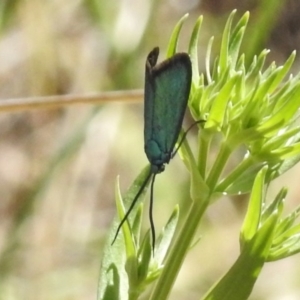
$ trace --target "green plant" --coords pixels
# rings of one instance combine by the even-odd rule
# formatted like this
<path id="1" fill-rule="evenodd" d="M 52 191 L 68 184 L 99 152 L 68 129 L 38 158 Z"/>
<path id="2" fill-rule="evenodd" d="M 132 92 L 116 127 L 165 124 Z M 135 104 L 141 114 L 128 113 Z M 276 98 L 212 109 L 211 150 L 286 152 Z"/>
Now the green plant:
<path id="1" fill-rule="evenodd" d="M 190 111 L 195 120 L 205 119 L 207 123 L 199 125 L 198 146 L 198 155 L 194 156 L 186 140 L 180 149 L 180 155 L 190 173 L 191 180 L 189 210 L 185 221 L 180 228 L 176 228 L 179 210 L 177 206 L 156 242 L 155 253 L 151 255 L 151 245 L 149 231 L 142 239 L 140 235 L 142 204 L 136 207 L 128 223 L 124 224 L 122 233 L 112 248 L 110 244 L 119 221 L 124 216 L 125 208 L 132 200 L 148 172 L 148 167 L 143 170 L 126 194 L 123 202 L 117 181 L 116 194 L 118 214 L 107 243 L 102 265 L 98 299 L 138 299 L 144 290 L 153 282 L 148 291 L 150 299 L 167 299 L 185 257 L 195 238 L 195 233 L 208 206 L 222 194 L 231 195 L 250 192 L 250 202 L 240 234 L 240 254 L 233 266 L 201 299 L 239 300 L 248 298 L 265 262 L 281 259 L 299 252 L 300 248 L 299 238 L 300 224 L 294 224 L 299 214 L 300 207 L 287 217 L 282 216 L 287 189 L 281 189 L 275 199 L 268 204 L 265 199 L 268 184 L 296 164 L 300 158 L 300 127 L 296 122 L 299 116 L 300 94 L 300 84 L 299 75 L 285 79 L 295 58 L 295 52 L 290 56 L 283 66 L 277 67 L 274 62 L 265 68 L 264 64 L 268 51 L 264 50 L 253 58 L 252 64 L 246 68 L 244 55 L 239 53 L 249 16 L 246 12 L 232 29 L 232 22 L 235 12 L 234 10 L 228 19 L 224 31 L 219 55 L 215 61 L 211 73 L 210 58 L 213 38 L 210 39 L 206 59 L 206 74 L 199 74 L 197 59 L 197 41 L 203 17 L 198 18 L 191 36 L 189 51 L 193 66 L 193 79 L 189 102 Z M 180 30 L 186 17 L 177 24 L 170 40 L 167 56 L 175 51 Z M 231 171 L 224 170 L 228 163 L 236 152 L 244 154 Z M 212 141 L 217 139 L 219 147 L 214 160 L 207 160 L 212 146 Z"/>

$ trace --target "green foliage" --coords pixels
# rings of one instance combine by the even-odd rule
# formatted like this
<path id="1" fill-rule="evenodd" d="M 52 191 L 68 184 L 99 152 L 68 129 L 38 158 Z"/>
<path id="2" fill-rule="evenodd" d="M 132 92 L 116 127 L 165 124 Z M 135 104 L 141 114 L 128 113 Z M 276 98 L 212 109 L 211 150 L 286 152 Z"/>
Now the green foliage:
<path id="1" fill-rule="evenodd" d="M 233 266 L 207 293 L 203 299 L 247 299 L 249 296 L 265 262 L 277 260 L 300 252 L 300 244 L 299 240 L 300 226 L 296 221 L 300 212 L 300 207 L 286 217 L 282 217 L 287 190 L 283 188 L 271 203 L 265 203 L 267 187 L 272 180 L 296 164 L 300 158 L 300 143 L 299 126 L 296 121 L 299 115 L 298 110 L 300 103 L 300 86 L 299 75 L 287 77 L 295 57 L 294 51 L 284 64 L 278 67 L 275 63 L 265 66 L 268 51 L 264 50 L 257 56 L 253 57 L 252 63 L 249 67 L 245 67 L 244 56 L 239 51 L 248 21 L 249 13 L 245 13 L 235 26 L 231 25 L 236 11 L 232 11 L 225 26 L 219 55 L 210 68 L 210 56 L 213 39 L 209 41 L 206 63 L 206 74 L 199 74 L 197 63 L 197 42 L 202 20 L 201 16 L 197 21 L 190 39 L 189 51 L 193 65 L 193 79 L 189 103 L 190 110 L 195 120 L 207 120 L 199 124 L 198 147 L 198 156 L 194 156 L 186 140 L 180 149 L 180 155 L 191 176 L 190 199 L 190 207 L 184 223 L 177 231 L 177 236 L 172 244 L 178 217 L 178 208 L 173 214 L 157 242 L 157 247 L 152 255 L 149 233 L 147 233 L 139 244 L 141 210 L 137 210 L 132 217 L 134 221 L 123 226 L 123 236 L 119 238 L 113 248 L 108 244 L 104 258 L 101 278 L 107 278 L 107 273 L 114 269 L 117 282 L 105 280 L 101 282 L 100 287 L 103 291 L 113 289 L 121 299 L 137 299 L 150 283 L 157 281 L 151 288 L 149 299 L 167 299 L 186 255 L 194 240 L 196 231 L 209 204 L 224 194 L 250 193 L 249 205 L 240 234 L 240 254 Z M 185 15 L 175 27 L 168 46 L 167 58 L 175 54 L 179 33 L 186 16 Z M 125 206 L 132 200 L 145 176 L 144 170 L 125 196 Z M 123 218 L 125 210 L 118 187 L 116 194 L 119 218 L 116 223 Z M 229 172 L 226 168 L 235 154 L 240 153 L 240 159 Z M 218 150 L 211 151 L 213 139 L 219 142 Z M 128 281 L 126 290 L 120 289 L 122 281 Z M 208 154 L 217 152 L 214 160 L 208 159 Z M 123 257 L 122 263 L 114 262 L 114 257 Z M 109 299 L 104 297 L 100 294 L 99 299 Z M 115 253 L 111 258 L 108 253 Z M 112 229 L 112 235 L 115 229 L 116 224 Z"/>
<path id="2" fill-rule="evenodd" d="M 141 184 L 149 172 L 149 167 L 146 167 L 137 178 L 126 194 L 123 202 L 119 187 L 119 183 L 116 184 L 116 196 L 118 216 L 115 220 L 105 249 L 104 258 L 102 262 L 98 299 L 121 299 L 125 298 L 132 299 L 138 299 L 138 297 L 147 287 L 151 283 L 159 276 L 163 267 L 163 262 L 173 237 L 179 217 L 179 211 L 178 207 L 175 208 L 167 223 L 156 241 L 155 251 L 153 256 L 149 230 L 140 242 L 140 233 L 141 217 L 143 209 L 141 205 L 135 207 L 129 218 L 132 227 L 127 220 L 122 227 L 123 234 L 118 236 L 113 246 L 111 245 L 120 219 L 123 219 L 125 212 L 125 206 L 129 206 L 132 200 L 138 191 Z"/>
<path id="3" fill-rule="evenodd" d="M 20 1 L 18 0 L 4 0 L 0 2 L 0 30 L 3 31 L 4 27 L 9 23 L 14 16 L 14 12 L 16 9 Z"/>

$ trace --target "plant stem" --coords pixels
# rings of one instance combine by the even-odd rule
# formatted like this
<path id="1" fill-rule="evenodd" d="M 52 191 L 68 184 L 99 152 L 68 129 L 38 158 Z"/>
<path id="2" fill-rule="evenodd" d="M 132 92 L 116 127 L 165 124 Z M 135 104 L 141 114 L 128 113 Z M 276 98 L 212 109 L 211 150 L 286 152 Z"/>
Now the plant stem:
<path id="1" fill-rule="evenodd" d="M 188 251 L 196 231 L 204 213 L 209 203 L 210 195 L 205 199 L 197 199 L 193 203 L 187 217 L 185 222 L 176 240 L 171 249 L 166 261 L 165 265 L 156 285 L 150 298 L 152 300 L 162 300 L 167 299 L 170 292 L 180 270 L 182 264 Z M 198 196 L 201 198 L 201 195 Z"/>
<path id="2" fill-rule="evenodd" d="M 217 157 L 215 162 L 213 165 L 209 175 L 207 179 L 207 183 L 211 190 L 214 190 L 215 186 L 217 183 L 221 174 L 222 174 L 224 168 L 228 159 L 228 158 L 232 152 L 232 147 L 228 146 L 224 141 L 221 145 L 220 150 Z"/>
<path id="3" fill-rule="evenodd" d="M 95 105 L 103 104 L 114 101 L 125 102 L 134 102 L 141 101 L 144 93 L 140 90 L 132 90 L 128 91 L 124 90 L 122 91 L 118 91 L 104 92 L 96 94 L 77 95 L 75 94 L 63 95 L 59 95 L 36 97 L 21 98 L 9 99 L 5 99 L 1 100 L 0 105 L 0 112 L 7 112 L 27 110 L 38 109 L 45 109 L 56 108 L 64 106 L 76 105 L 97 104 Z"/>
<path id="4" fill-rule="evenodd" d="M 220 191 L 223 192 L 233 183 L 249 168 L 253 165 L 253 160 L 251 156 L 249 156 L 249 157 L 245 159 L 222 181 L 221 182 L 216 188 L 216 191 Z"/>
<path id="5" fill-rule="evenodd" d="M 206 178 L 206 171 L 208 159 L 208 155 L 210 146 L 211 140 L 212 135 L 208 134 L 203 130 L 201 131 L 199 131 L 199 143 L 198 162 L 198 166 L 199 172 L 204 179 Z"/>

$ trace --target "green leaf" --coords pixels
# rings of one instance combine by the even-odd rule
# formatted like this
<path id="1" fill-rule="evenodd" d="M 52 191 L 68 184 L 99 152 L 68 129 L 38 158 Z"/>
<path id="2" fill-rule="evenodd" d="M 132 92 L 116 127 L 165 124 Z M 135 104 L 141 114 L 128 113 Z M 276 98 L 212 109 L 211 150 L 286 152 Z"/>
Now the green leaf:
<path id="1" fill-rule="evenodd" d="M 276 171 L 276 175 L 277 177 L 283 174 L 288 170 L 290 169 L 300 161 L 300 154 L 299 154 L 287 159 L 285 159 L 277 169 Z"/>
<path id="2" fill-rule="evenodd" d="M 276 232 L 276 236 L 278 236 L 282 234 L 292 226 L 297 218 L 299 217 L 300 213 L 300 207 L 299 207 L 290 214 L 282 220 L 280 222 L 277 227 Z M 285 192 L 283 199 L 287 196 L 286 195 L 287 190 L 285 189 L 283 189 Z"/>
<path id="3" fill-rule="evenodd" d="M 300 252 L 300 234 L 297 234 L 286 240 L 283 245 L 278 246 L 276 249 L 272 249 L 267 259 L 267 261 L 274 261 L 289 257 Z"/>
<path id="4" fill-rule="evenodd" d="M 168 48 L 167 46 L 166 58 L 169 58 L 173 56 L 176 52 L 178 42 L 179 34 L 184 23 L 188 16 L 188 14 L 185 14 L 179 21 L 174 28 L 169 41 Z"/>
<path id="5" fill-rule="evenodd" d="M 252 239 L 260 225 L 260 221 L 262 210 L 263 203 L 264 199 L 264 190 L 265 178 L 268 168 L 264 166 L 257 175 L 254 182 L 250 198 L 246 216 L 245 216 L 243 225 L 241 230 L 240 241 L 242 245 L 246 242 Z"/>
<path id="6" fill-rule="evenodd" d="M 291 139 L 289 138 L 291 138 L 295 137 L 298 132 L 300 132 L 300 126 L 298 126 L 296 127 L 286 131 L 279 134 L 266 141 L 263 147 L 262 152 L 269 153 L 267 152 L 271 153 L 272 151 L 281 147 Z"/>
<path id="7" fill-rule="evenodd" d="M 230 34 L 231 26 L 233 18 L 236 12 L 236 10 L 233 10 L 227 20 L 223 33 L 221 46 L 220 55 L 219 66 L 221 75 L 223 73 L 227 70 L 227 68 L 230 61 L 229 60 L 229 50 Z"/>
<path id="8" fill-rule="evenodd" d="M 212 287 L 204 297 L 203 300 L 246 300 L 250 295 L 268 255 L 277 221 L 278 221 L 278 216 L 275 212 L 263 225 L 255 234 L 252 239 L 247 241 L 242 248 L 242 252 L 232 267 L 216 285 Z"/>
<path id="9" fill-rule="evenodd" d="M 191 198 L 194 200 L 198 198 L 199 192 L 204 193 L 208 193 L 209 189 L 203 178 L 199 172 L 196 161 L 189 145 L 187 139 L 185 139 L 182 144 L 178 152 L 180 156 L 190 173 L 191 179 Z M 182 130 L 179 137 L 180 141 L 184 133 Z M 197 126 L 199 126 L 200 130 L 203 130 L 201 124 Z"/>
<path id="10" fill-rule="evenodd" d="M 288 59 L 285 63 L 284 66 L 278 68 L 277 71 L 274 72 L 276 75 L 268 91 L 270 93 L 274 91 L 278 86 L 284 78 L 288 73 L 294 61 L 296 56 L 296 52 L 294 50 Z"/>
<path id="11" fill-rule="evenodd" d="M 126 256 L 125 247 L 123 242 L 120 237 L 117 238 L 113 246 L 111 245 L 119 222 L 119 218 L 116 218 L 111 230 L 109 236 L 108 240 L 104 249 L 104 253 L 101 265 L 99 282 L 98 289 L 98 300 L 102 299 L 105 300 L 115 299 L 119 299 L 122 294 L 127 295 L 128 293 L 129 284 L 127 274 L 124 267 L 126 260 Z M 117 178 L 116 187 L 116 191 L 119 186 L 118 180 Z M 119 198 L 119 194 L 117 190 L 116 196 Z"/>
<path id="12" fill-rule="evenodd" d="M 272 115 L 271 114 L 270 118 L 266 121 L 261 122 L 261 125 L 258 126 L 257 131 L 264 134 L 266 136 L 272 136 L 276 132 L 282 127 L 290 122 L 294 115 L 297 111 L 300 105 L 300 99 L 299 95 L 300 91 L 300 83 L 298 83 L 296 87 L 288 94 L 290 95 L 286 95 L 286 100 L 285 104 Z"/>
<path id="13" fill-rule="evenodd" d="M 253 84 L 254 81 L 255 83 L 258 76 L 260 72 L 261 73 L 265 63 L 266 57 L 269 54 L 270 50 L 265 49 L 263 50 L 262 50 L 258 57 L 256 55 L 254 56 L 252 64 L 250 66 L 248 71 L 247 72 L 247 79 L 249 82 L 249 84 Z"/>
<path id="14" fill-rule="evenodd" d="M 153 265 L 160 268 L 161 267 L 166 256 L 167 252 L 174 237 L 176 230 L 179 218 L 179 207 L 180 206 L 176 205 L 169 219 L 164 227 L 161 232 L 157 240 L 153 261 Z"/>
<path id="15" fill-rule="evenodd" d="M 212 81 L 210 70 L 210 60 L 212 48 L 213 43 L 214 39 L 214 37 L 211 37 L 208 43 L 208 45 L 206 55 L 205 61 L 206 71 L 206 77 L 209 85 L 210 83 L 211 85 Z"/>
<path id="16" fill-rule="evenodd" d="M 152 246 L 151 242 L 150 231 L 148 230 L 144 238 L 138 253 L 138 262 L 139 260 L 138 269 L 138 278 L 140 283 L 141 283 L 146 280 L 148 274 L 149 266 L 152 255 Z"/>
<path id="17" fill-rule="evenodd" d="M 125 246 L 127 257 L 135 256 L 136 254 L 136 250 L 135 241 L 134 241 L 132 232 L 129 224 L 127 220 L 123 225 L 122 228 L 123 235 L 125 242 Z M 119 181 L 117 181 L 116 190 L 116 204 L 120 222 L 124 217 L 126 213 L 126 211 L 123 203 L 122 198 L 119 187 Z"/>
<path id="18" fill-rule="evenodd" d="M 198 85 L 199 79 L 198 59 L 198 52 L 197 47 L 199 36 L 200 31 L 203 19 L 203 18 L 201 15 L 197 20 L 193 29 L 190 41 L 189 48 L 189 52 L 192 64 L 192 81 L 194 85 Z"/>
<path id="19" fill-rule="evenodd" d="M 249 12 L 246 12 L 239 21 L 234 28 L 230 37 L 229 48 L 229 54 L 230 60 L 232 65 L 235 66 L 238 58 L 240 48 L 243 38 L 245 31 L 249 18 Z"/>
<path id="20" fill-rule="evenodd" d="M 286 188 L 282 188 L 275 198 L 264 210 L 262 215 L 261 222 L 265 222 L 276 210 L 280 209 L 280 211 L 278 213 L 280 216 L 282 212 L 283 204 L 284 200 L 287 194 L 287 190 Z M 278 225 L 276 229 L 276 235 L 278 235 L 278 229 L 280 225 Z M 279 224 L 281 224 L 280 222 Z"/>
<path id="21" fill-rule="evenodd" d="M 226 114 L 226 110 L 229 99 L 230 101 L 231 94 L 236 83 L 238 79 L 242 74 L 241 72 L 237 72 L 224 86 L 219 92 L 215 99 L 214 99 L 207 122 L 205 126 L 205 128 L 209 129 L 214 128 L 218 130 L 220 130 L 224 121 L 225 116 Z"/>
<path id="22" fill-rule="evenodd" d="M 129 285 L 129 289 L 128 291 L 129 295 L 129 299 L 132 299 L 131 295 L 133 295 L 137 293 L 139 284 L 138 279 L 138 261 L 136 256 L 128 256 L 125 265 L 125 269 L 127 273 L 128 277 Z"/>
<path id="23" fill-rule="evenodd" d="M 134 239 L 136 243 L 137 246 L 139 246 L 140 238 L 141 228 L 142 224 L 143 208 L 143 203 L 140 203 L 137 208 L 136 214 L 132 223 L 132 234 L 134 235 Z"/>
<path id="24" fill-rule="evenodd" d="M 283 243 L 284 245 L 284 242 L 292 238 L 294 237 L 292 236 L 297 236 L 297 238 L 299 238 L 300 230 L 300 224 L 298 224 L 296 225 L 291 227 L 284 231 L 281 235 L 277 236 L 276 237 L 273 242 L 273 244 L 274 246 L 281 245 L 281 248 Z"/>
<path id="25" fill-rule="evenodd" d="M 251 191 L 255 177 L 264 164 L 260 162 L 260 164 L 253 165 L 253 166 L 243 174 L 241 174 L 236 181 L 232 183 L 232 185 L 228 187 L 228 188 L 224 191 L 230 195 L 235 195 L 247 193 Z"/>
<path id="26" fill-rule="evenodd" d="M 120 222 L 120 218 L 125 214 L 124 206 L 128 207 L 131 203 L 138 191 L 141 185 L 149 172 L 149 166 L 148 166 L 142 170 L 142 171 L 133 183 L 127 192 L 124 198 L 124 205 L 123 203 L 119 188 L 119 183 L 118 178 L 116 184 L 116 197 L 117 205 L 120 215 L 115 217 L 113 224 L 108 236 L 108 239 L 105 246 L 101 265 L 98 289 L 98 300 L 103 300 L 120 299 L 122 294 L 122 299 L 128 299 L 128 294 L 129 286 L 128 275 L 125 269 L 126 262 L 128 267 L 133 267 L 132 263 L 128 263 L 126 253 L 132 257 L 136 256 L 135 251 L 135 247 L 132 234 L 127 222 L 126 221 L 122 227 L 123 235 L 120 233 L 116 239 L 114 244 L 112 246 L 111 244 L 115 236 L 117 228 Z M 129 217 L 129 221 L 135 218 L 135 214 L 139 209 L 137 205 Z M 147 186 L 140 198 L 141 200 L 147 189 Z M 124 235 L 125 233 L 126 247 L 124 241 Z"/>

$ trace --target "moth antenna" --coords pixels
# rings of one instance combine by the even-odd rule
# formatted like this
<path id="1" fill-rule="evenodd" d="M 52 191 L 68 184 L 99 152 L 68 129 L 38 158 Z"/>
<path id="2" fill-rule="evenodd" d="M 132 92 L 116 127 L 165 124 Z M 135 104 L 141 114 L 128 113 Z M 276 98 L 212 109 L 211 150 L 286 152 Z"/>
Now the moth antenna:
<path id="1" fill-rule="evenodd" d="M 141 194 L 149 181 L 153 173 L 152 174 L 152 169 L 151 167 L 149 173 L 144 181 L 135 197 L 132 202 L 130 206 L 125 215 L 118 226 L 116 233 L 112 242 L 111 245 L 113 245 L 118 235 L 120 230 L 121 230 L 122 226 L 128 218 L 138 199 Z"/>
<path id="2" fill-rule="evenodd" d="M 199 120 L 197 121 L 196 121 L 192 124 L 190 126 L 184 133 L 178 144 L 178 145 L 173 153 L 172 152 L 171 158 L 174 158 L 185 139 L 189 131 L 197 124 L 203 123 L 207 121 L 203 120 Z"/>
<path id="3" fill-rule="evenodd" d="M 155 178 L 157 174 L 158 173 L 154 173 L 151 183 L 150 194 L 149 214 L 149 218 L 151 230 L 152 242 L 152 248 L 153 254 L 154 256 L 155 242 L 156 237 L 155 232 L 155 227 L 153 217 L 153 200 L 154 186 Z"/>

